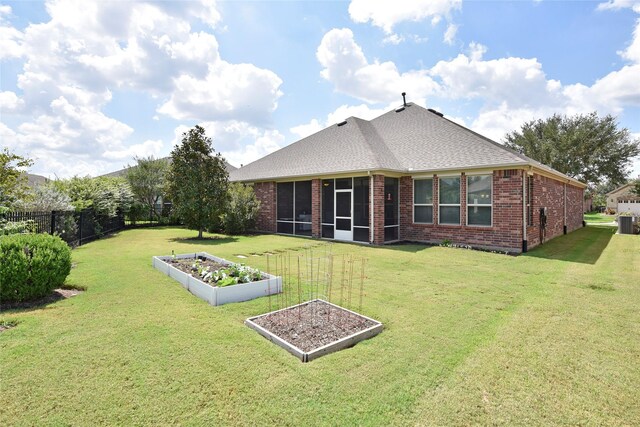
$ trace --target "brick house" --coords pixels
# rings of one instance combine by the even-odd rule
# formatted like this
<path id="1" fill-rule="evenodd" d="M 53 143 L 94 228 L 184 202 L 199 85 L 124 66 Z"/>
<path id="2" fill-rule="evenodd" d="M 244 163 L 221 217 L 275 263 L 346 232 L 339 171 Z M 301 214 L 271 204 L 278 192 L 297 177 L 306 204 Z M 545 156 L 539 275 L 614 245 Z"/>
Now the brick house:
<path id="1" fill-rule="evenodd" d="M 583 196 L 584 184 L 499 144 L 447 119 L 436 111 L 408 103 L 369 121 L 353 117 L 324 129 L 230 173 L 230 180 L 252 184 L 261 206 L 257 227 L 260 231 L 377 244 L 405 241 L 437 243 L 447 240 L 451 243 L 520 253 L 537 245 L 541 242 L 583 226 Z M 543 225 L 540 214 L 541 208 L 545 208 L 546 220 Z"/>

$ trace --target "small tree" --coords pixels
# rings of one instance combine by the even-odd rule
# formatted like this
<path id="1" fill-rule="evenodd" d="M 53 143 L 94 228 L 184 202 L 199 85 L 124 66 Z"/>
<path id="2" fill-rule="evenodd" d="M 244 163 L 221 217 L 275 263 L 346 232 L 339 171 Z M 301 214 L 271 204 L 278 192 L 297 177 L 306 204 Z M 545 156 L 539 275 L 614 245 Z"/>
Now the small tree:
<path id="1" fill-rule="evenodd" d="M 7 147 L 0 152 L 0 206 L 11 207 L 19 200 L 23 200 L 28 197 L 28 188 L 25 170 L 33 164 L 32 160 L 15 154 L 9 151 Z"/>
<path id="2" fill-rule="evenodd" d="M 148 212 L 158 217 L 161 212 L 157 212 L 156 207 L 161 200 L 165 190 L 165 182 L 169 167 L 169 163 L 167 159 L 156 159 L 152 156 L 145 158 L 135 158 L 137 165 L 129 168 L 126 175 L 127 180 L 137 201 L 144 205 L 148 208 Z"/>
<path id="3" fill-rule="evenodd" d="M 632 137 L 628 129 L 619 127 L 614 117 L 610 115 L 600 118 L 595 112 L 587 115 L 577 115 L 571 117 L 556 115 L 546 119 L 533 121 L 524 124 L 520 130 L 505 135 L 505 145 L 574 178 L 588 183 L 591 188 L 604 181 L 608 181 L 615 185 L 625 182 L 628 174 L 627 168 L 634 157 L 640 154 L 640 141 Z"/>
<path id="4" fill-rule="evenodd" d="M 189 229 L 198 230 L 198 238 L 202 238 L 203 231 L 219 221 L 222 214 L 228 197 L 228 174 L 224 165 L 224 160 L 221 155 L 213 150 L 211 139 L 205 135 L 205 129 L 199 126 L 194 128 L 183 134 L 182 143 L 171 152 L 172 159 L 168 177 L 168 193 L 172 201 L 175 211 Z"/>
<path id="5" fill-rule="evenodd" d="M 18 208 L 22 210 L 29 211 L 45 212 L 52 211 L 68 211 L 74 209 L 69 196 L 56 189 L 53 185 L 40 185 L 32 190 L 31 197 L 24 201 L 20 201 L 18 204 Z"/>
<path id="6" fill-rule="evenodd" d="M 260 203 L 255 194 L 252 187 L 239 183 L 232 183 L 229 187 L 229 202 L 226 210 L 223 216 L 223 223 L 226 234 L 243 234 L 255 227 L 255 223 L 260 209 Z"/>

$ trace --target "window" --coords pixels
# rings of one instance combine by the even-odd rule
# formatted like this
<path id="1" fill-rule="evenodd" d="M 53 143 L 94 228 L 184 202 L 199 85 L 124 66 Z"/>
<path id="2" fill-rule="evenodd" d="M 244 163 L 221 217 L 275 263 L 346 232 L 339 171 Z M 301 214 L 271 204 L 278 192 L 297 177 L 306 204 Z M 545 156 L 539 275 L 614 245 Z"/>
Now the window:
<path id="1" fill-rule="evenodd" d="M 447 224 L 460 225 L 460 176 L 456 177 L 443 177 L 439 179 L 439 224 Z"/>
<path id="2" fill-rule="evenodd" d="M 399 179 L 393 178 L 385 177 L 385 202 L 384 206 L 385 220 L 384 241 L 393 241 L 399 239 Z"/>
<path id="3" fill-rule="evenodd" d="M 467 224 L 477 226 L 492 226 L 492 175 L 467 176 Z"/>
<path id="4" fill-rule="evenodd" d="M 357 177 L 353 179 L 353 194 L 354 208 L 353 227 L 353 237 L 354 241 L 369 242 L 370 238 L 369 233 L 369 221 L 370 217 L 369 204 L 369 177 Z"/>
<path id="5" fill-rule="evenodd" d="M 277 184 L 277 233 L 311 236 L 312 229 L 311 192 L 311 181 L 300 181 L 298 182 L 286 182 Z"/>
<path id="6" fill-rule="evenodd" d="M 327 238 L 334 238 L 334 179 L 322 180 L 322 237 Z"/>
<path id="7" fill-rule="evenodd" d="M 414 223 L 433 223 L 433 178 L 427 179 L 418 179 L 414 180 Z"/>

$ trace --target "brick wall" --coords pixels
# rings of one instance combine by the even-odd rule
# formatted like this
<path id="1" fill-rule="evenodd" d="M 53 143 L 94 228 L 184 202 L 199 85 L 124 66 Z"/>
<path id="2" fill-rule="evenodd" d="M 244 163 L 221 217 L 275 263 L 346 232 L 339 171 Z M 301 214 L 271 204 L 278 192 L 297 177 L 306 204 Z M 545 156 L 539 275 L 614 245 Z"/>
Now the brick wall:
<path id="1" fill-rule="evenodd" d="M 564 233 L 565 217 L 565 207 L 564 203 L 565 193 L 565 183 L 554 179 L 537 174 L 533 174 L 533 225 L 527 228 L 528 244 L 528 248 L 530 249 L 540 244 L 540 223 L 539 214 L 540 208 L 547 207 L 547 218 L 546 231 L 544 239 L 547 241 Z M 583 215 L 582 211 L 583 207 L 583 189 L 566 183 L 566 218 L 567 232 L 572 231 L 582 226 Z"/>
<path id="2" fill-rule="evenodd" d="M 254 184 L 254 189 L 257 199 L 261 202 L 260 210 L 256 224 L 258 230 L 266 232 L 276 232 L 276 217 L 277 213 L 276 208 L 276 182 L 259 182 Z"/>
<path id="3" fill-rule="evenodd" d="M 401 236 L 403 240 L 440 243 L 444 240 L 448 240 L 456 244 L 514 251 L 521 251 L 522 245 L 522 171 L 500 171 L 493 171 L 493 225 L 489 227 L 466 226 L 466 176 L 462 173 L 461 180 L 461 225 L 438 225 L 438 176 L 434 176 L 433 184 L 434 206 L 434 224 L 413 224 L 413 180 L 410 176 L 401 178 Z"/>
<path id="4" fill-rule="evenodd" d="M 322 185 L 321 179 L 313 179 L 312 182 L 312 237 L 317 238 L 321 238 L 321 217 Z"/>

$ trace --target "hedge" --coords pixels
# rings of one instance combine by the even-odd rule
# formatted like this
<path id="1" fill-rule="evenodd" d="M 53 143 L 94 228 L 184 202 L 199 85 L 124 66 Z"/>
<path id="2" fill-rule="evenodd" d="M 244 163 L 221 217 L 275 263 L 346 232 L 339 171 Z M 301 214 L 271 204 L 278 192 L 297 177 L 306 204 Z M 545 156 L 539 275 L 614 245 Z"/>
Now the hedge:
<path id="1" fill-rule="evenodd" d="M 0 302 L 19 302 L 44 297 L 63 284 L 71 269 L 71 251 L 67 244 L 58 237 L 45 234 L 17 234 L 0 237 Z"/>

